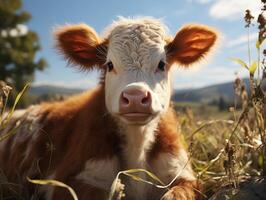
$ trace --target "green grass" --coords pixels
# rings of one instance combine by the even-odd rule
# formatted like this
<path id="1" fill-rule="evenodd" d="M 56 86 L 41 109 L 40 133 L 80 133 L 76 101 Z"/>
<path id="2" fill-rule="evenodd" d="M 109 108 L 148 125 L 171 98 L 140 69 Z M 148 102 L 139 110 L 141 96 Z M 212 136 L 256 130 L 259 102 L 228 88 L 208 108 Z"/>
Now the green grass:
<path id="1" fill-rule="evenodd" d="M 229 111 L 230 109 L 229 107 L 221 112 L 218 107 L 213 105 L 203 104 L 205 103 L 186 102 L 176 102 L 175 104 L 174 102 L 174 107 L 178 114 L 181 115 L 186 115 L 188 110 L 191 110 L 193 113 L 194 118 L 197 120 L 212 120 L 210 119 L 216 120 L 221 119 L 219 120 L 226 119 L 232 119 L 236 117 L 233 115 L 239 115 L 240 113 L 240 111 L 239 110 L 235 112 L 234 113 Z"/>

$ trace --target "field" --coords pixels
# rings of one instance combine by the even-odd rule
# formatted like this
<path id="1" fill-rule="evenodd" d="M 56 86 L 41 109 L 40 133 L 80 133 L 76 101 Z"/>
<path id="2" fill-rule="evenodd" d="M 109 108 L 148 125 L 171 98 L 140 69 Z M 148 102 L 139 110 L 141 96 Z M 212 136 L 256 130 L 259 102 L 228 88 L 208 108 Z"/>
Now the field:
<path id="1" fill-rule="evenodd" d="M 204 188 L 204 193 L 202 194 L 205 199 L 209 199 L 213 195 L 212 199 L 238 199 L 244 187 L 248 191 L 249 199 L 253 198 L 253 192 L 265 193 L 264 189 L 260 192 L 258 182 L 264 181 L 264 145 L 260 134 L 260 130 L 256 120 L 257 116 L 255 108 L 251 106 L 247 112 L 244 107 L 237 110 L 233 107 L 228 107 L 221 111 L 217 105 L 210 105 L 205 103 L 187 102 L 173 102 L 172 105 L 176 110 L 179 120 L 179 129 L 183 136 L 184 143 L 190 154 L 190 160 L 197 176 Z M 2 185 L 11 184 L 7 182 L 4 174 L 1 174 L 0 181 Z M 17 193 L 12 197 L 16 199 L 21 199 L 21 193 Z M 216 198 L 215 195 L 222 195 Z"/>
<path id="2" fill-rule="evenodd" d="M 205 193 L 207 200 L 214 194 L 219 195 L 218 191 L 222 188 L 227 188 L 227 195 L 229 199 L 237 199 L 237 193 L 240 185 L 242 189 L 242 182 L 253 180 L 254 182 L 262 180 L 263 160 L 263 155 L 261 151 L 262 145 L 259 135 L 256 134 L 256 122 L 254 122 L 254 113 L 250 113 L 244 121 L 240 120 L 241 116 L 241 110 L 234 110 L 234 108 L 229 108 L 223 112 L 219 111 L 217 107 L 194 103 L 183 102 L 181 103 L 176 103 L 175 105 L 180 121 L 180 130 L 182 133 L 188 149 L 191 154 L 191 158 L 193 165 L 198 177 L 204 184 Z M 252 184 L 248 190 L 252 200 Z M 225 191 L 223 191 L 222 197 L 216 199 L 227 199 L 224 197 Z"/>

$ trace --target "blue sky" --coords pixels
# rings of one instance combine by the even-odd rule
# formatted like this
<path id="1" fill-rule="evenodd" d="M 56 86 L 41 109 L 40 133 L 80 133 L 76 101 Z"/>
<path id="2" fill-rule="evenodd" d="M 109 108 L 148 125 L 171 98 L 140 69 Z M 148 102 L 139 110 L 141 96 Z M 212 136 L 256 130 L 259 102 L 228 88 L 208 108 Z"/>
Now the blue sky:
<path id="1" fill-rule="evenodd" d="M 244 26 L 244 22 L 243 18 L 245 9 L 249 8 L 255 13 L 259 13 L 260 0 L 154 0 L 93 0 L 47 0 L 43 1 L 29 0 L 24 0 L 24 4 L 23 9 L 31 13 L 32 19 L 28 24 L 29 28 L 37 32 L 39 35 L 42 48 L 37 56 L 46 58 L 50 66 L 43 72 L 36 72 L 35 84 L 48 84 L 69 87 L 90 88 L 97 84 L 97 80 L 98 76 L 97 72 L 81 73 L 78 70 L 68 67 L 66 63 L 53 47 L 53 42 L 52 31 L 54 27 L 68 23 L 73 24 L 82 22 L 86 23 L 95 28 L 98 33 L 102 33 L 104 29 L 108 25 L 119 16 L 151 16 L 162 19 L 168 27 L 170 34 L 174 35 L 181 26 L 188 23 L 199 23 L 215 27 L 220 31 L 222 38 L 220 42 L 219 47 L 212 57 L 201 64 L 188 70 L 178 68 L 174 71 L 173 80 L 173 86 L 178 89 L 185 88 L 195 88 L 217 83 L 229 81 L 235 77 L 234 73 L 238 72 L 239 76 L 243 77 L 249 73 L 246 70 L 233 63 L 228 58 L 237 57 L 247 61 L 247 32 Z M 256 36 L 254 27 L 251 31 L 252 46 L 255 46 Z M 254 47 L 252 53 L 255 60 L 256 55 Z"/>

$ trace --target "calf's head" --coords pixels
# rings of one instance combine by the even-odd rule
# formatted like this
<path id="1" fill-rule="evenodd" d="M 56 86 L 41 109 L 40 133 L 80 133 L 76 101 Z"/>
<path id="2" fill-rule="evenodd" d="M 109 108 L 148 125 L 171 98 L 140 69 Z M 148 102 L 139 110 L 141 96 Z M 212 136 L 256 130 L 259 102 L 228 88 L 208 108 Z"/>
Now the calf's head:
<path id="1" fill-rule="evenodd" d="M 205 26 L 197 25 L 189 25 L 184 27 L 179 30 L 174 38 L 170 38 L 166 33 L 164 27 L 159 20 L 152 19 L 120 19 L 109 27 L 105 38 L 100 38 L 92 28 L 84 24 L 76 25 L 69 25 L 58 29 L 56 33 L 57 44 L 59 49 L 72 64 L 81 66 L 82 69 L 88 69 L 97 68 L 104 71 L 105 99 L 107 110 L 114 116 L 123 122 L 129 124 L 146 124 L 168 109 L 171 93 L 171 84 L 170 75 L 171 67 L 174 63 L 186 67 L 198 61 L 208 53 L 216 41 L 217 35 L 213 30 Z"/>

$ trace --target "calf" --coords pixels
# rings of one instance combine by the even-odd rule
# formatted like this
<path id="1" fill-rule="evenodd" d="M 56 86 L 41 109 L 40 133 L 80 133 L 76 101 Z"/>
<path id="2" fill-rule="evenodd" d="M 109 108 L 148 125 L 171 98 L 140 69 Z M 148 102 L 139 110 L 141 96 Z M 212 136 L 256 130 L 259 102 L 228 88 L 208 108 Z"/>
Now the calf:
<path id="1" fill-rule="evenodd" d="M 53 179 L 61 181 L 72 187 L 80 199 L 93 200 L 102 200 L 107 199 L 111 184 L 118 172 L 122 170 L 140 168 L 148 170 L 160 178 L 164 183 L 168 183 L 178 175 L 168 191 L 151 186 L 131 179 L 127 177 L 122 177 L 122 181 L 125 185 L 125 200 L 149 200 L 153 199 L 174 200 L 193 200 L 199 198 L 197 183 L 188 160 L 187 152 L 182 145 L 180 134 L 177 129 L 177 121 L 174 111 L 169 107 L 171 93 L 170 72 L 173 64 L 187 67 L 203 58 L 211 49 L 215 43 L 217 36 L 216 32 L 206 26 L 198 25 L 188 25 L 179 30 L 174 38 L 170 38 L 166 34 L 165 28 L 160 21 L 150 18 L 129 19 L 121 18 L 109 27 L 104 38 L 100 38 L 92 28 L 84 24 L 74 25 L 68 25 L 58 29 L 55 34 L 57 47 L 71 65 L 79 66 L 84 70 L 99 69 L 102 75 L 99 84 L 95 89 L 70 98 L 62 102 L 47 103 L 31 107 L 26 110 L 16 112 L 8 127 L 0 134 L 5 134 L 11 127 L 18 126 L 16 133 L 0 143 L 0 166 L 8 181 L 14 183 L 21 182 L 24 186 L 24 191 L 30 194 L 35 193 L 41 199 L 71 199 L 70 195 L 62 188 L 47 186 L 36 189 L 33 184 L 27 182 L 26 177 L 37 179 Z"/>

